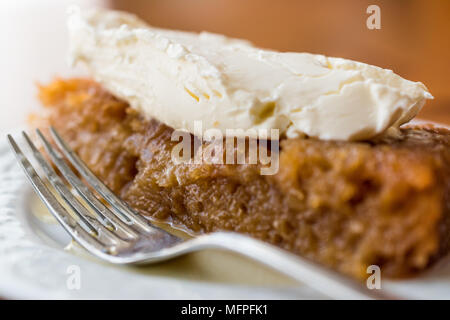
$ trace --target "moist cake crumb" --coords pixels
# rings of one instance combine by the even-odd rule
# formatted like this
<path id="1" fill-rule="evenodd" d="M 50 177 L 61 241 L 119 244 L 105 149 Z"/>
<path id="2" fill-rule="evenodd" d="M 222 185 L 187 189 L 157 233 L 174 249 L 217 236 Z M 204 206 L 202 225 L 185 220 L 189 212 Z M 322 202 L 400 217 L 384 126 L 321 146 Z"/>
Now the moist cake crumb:
<path id="1" fill-rule="evenodd" d="M 54 80 L 50 85 L 40 87 L 40 98 L 47 112 L 34 117 L 32 125 L 43 128 L 53 125 L 96 175 L 133 207 L 145 215 L 182 225 L 196 233 L 230 230 L 246 234 L 278 246 L 357 278 L 367 278 L 366 268 L 370 265 L 379 265 L 384 276 L 395 277 L 408 276 L 426 268 L 434 261 L 448 251 L 450 243 L 450 135 L 449 130 L 426 126 L 405 128 L 395 137 L 380 138 L 375 141 L 358 142 L 326 141 L 304 138 L 280 140 L 279 172 L 272 176 L 260 175 L 259 165 L 175 164 L 171 159 L 171 149 L 177 142 L 171 141 L 172 128 L 153 120 L 146 120 L 125 102 L 114 97 L 94 81 L 85 79 Z"/>

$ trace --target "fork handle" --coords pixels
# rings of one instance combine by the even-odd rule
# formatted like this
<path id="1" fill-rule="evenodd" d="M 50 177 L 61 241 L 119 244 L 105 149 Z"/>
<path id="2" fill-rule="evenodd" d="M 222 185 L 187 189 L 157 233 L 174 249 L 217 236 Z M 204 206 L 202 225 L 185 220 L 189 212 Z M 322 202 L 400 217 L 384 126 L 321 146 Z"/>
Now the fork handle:
<path id="1" fill-rule="evenodd" d="M 181 249 L 180 254 L 207 249 L 220 249 L 234 252 L 259 262 L 277 271 L 309 286 L 330 297 L 341 299 L 395 299 L 395 297 L 389 296 L 376 290 L 370 290 L 355 280 L 322 266 L 300 257 L 289 253 L 269 244 L 263 242 L 240 234 L 229 232 L 216 232 L 197 237 L 184 243 L 186 247 Z"/>

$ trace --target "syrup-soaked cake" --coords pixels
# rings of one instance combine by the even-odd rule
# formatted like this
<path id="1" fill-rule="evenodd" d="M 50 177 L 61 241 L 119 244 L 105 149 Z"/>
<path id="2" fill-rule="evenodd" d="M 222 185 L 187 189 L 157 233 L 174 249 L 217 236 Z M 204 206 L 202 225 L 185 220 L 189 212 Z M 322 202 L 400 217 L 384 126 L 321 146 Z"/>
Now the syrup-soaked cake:
<path id="1" fill-rule="evenodd" d="M 385 276 L 396 277 L 410 275 L 427 267 L 440 256 L 447 252 L 450 240 L 450 131 L 431 127 L 414 127 L 402 129 L 397 135 L 365 142 L 324 141 L 310 138 L 280 139 L 279 170 L 275 175 L 260 175 L 260 164 L 246 164 L 238 165 L 174 163 L 171 159 L 171 151 L 176 142 L 170 140 L 173 129 L 153 120 L 146 120 L 125 102 L 116 98 L 91 79 L 56 80 L 40 89 L 40 98 L 46 110 L 34 120 L 33 124 L 43 128 L 53 125 L 87 164 L 111 189 L 144 215 L 184 226 L 195 233 L 229 230 L 249 235 L 358 278 L 367 276 L 366 270 L 369 265 L 379 265 Z"/>

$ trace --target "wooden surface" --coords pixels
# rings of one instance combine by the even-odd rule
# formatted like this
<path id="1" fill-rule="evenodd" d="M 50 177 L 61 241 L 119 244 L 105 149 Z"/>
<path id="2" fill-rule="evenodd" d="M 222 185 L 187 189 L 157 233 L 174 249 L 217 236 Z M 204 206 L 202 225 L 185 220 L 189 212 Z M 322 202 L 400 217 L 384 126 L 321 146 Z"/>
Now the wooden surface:
<path id="1" fill-rule="evenodd" d="M 407 79 L 424 82 L 436 99 L 427 103 L 419 116 L 423 118 L 450 124 L 450 1 L 446 0 L 322 0 L 318 1 L 306 0 L 167 0 L 110 0 L 113 7 L 134 12 L 148 21 L 152 25 L 176 29 L 199 31 L 204 30 L 226 34 L 231 36 L 249 39 L 259 46 L 285 51 L 300 51 L 318 53 L 352 59 L 391 69 Z M 367 7 L 371 4 L 378 4 L 381 9 L 381 30 L 370 30 L 366 27 Z"/>

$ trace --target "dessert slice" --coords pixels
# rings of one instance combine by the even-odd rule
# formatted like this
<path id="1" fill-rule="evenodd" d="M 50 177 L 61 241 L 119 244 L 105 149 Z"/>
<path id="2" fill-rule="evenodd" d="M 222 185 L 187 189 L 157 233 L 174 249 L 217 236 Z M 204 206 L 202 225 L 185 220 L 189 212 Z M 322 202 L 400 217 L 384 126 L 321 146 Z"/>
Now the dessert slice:
<path id="1" fill-rule="evenodd" d="M 230 230 L 250 235 L 358 278 L 365 278 L 368 265 L 378 265 L 385 276 L 404 276 L 424 269 L 450 248 L 450 132 L 432 127 L 398 128 L 411 119 L 431 96 L 423 84 L 406 80 L 388 70 L 349 60 L 304 53 L 283 53 L 256 48 L 246 41 L 206 33 L 198 34 L 152 28 L 131 14 L 111 11 L 95 11 L 85 14 L 75 11 L 69 18 L 70 58 L 87 66 L 95 80 L 76 79 L 58 80 L 40 89 L 40 97 L 48 112 L 37 119 L 39 127 L 54 126 L 87 164 L 110 188 L 147 217 L 181 225 L 196 233 Z M 182 131 L 189 142 L 187 149 L 182 149 L 182 160 L 173 156 L 181 141 L 173 137 Z M 261 156 L 251 161 L 255 153 L 270 155 L 268 164 Z M 226 144 L 231 135 L 232 145 Z"/>
<path id="2" fill-rule="evenodd" d="M 414 127 L 402 129 L 396 136 L 383 137 L 365 142 L 325 141 L 314 138 L 281 138 L 279 156 L 279 171 L 274 175 L 260 175 L 260 164 L 199 164 L 173 163 L 170 152 L 177 142 L 170 140 L 173 129 L 155 120 L 148 120 L 126 102 L 115 97 L 92 80 L 71 79 L 56 81 L 40 89 L 40 97 L 47 110 L 46 116 L 39 119 L 41 127 L 53 125 L 94 172 L 115 192 L 144 215 L 184 226 L 196 233 L 230 230 L 250 235 L 311 259 L 355 277 L 364 278 L 369 265 L 379 265 L 384 276 L 396 277 L 408 275 L 423 269 L 449 250 L 450 241 L 450 131 L 431 127 Z"/>

